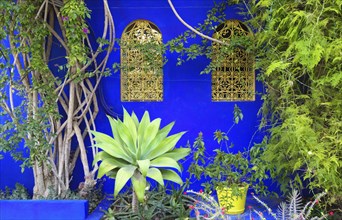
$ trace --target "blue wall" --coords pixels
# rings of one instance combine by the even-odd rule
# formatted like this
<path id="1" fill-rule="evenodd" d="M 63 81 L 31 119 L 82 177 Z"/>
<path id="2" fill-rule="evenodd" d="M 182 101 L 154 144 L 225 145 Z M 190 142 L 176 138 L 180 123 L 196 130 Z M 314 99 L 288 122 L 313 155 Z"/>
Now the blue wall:
<path id="1" fill-rule="evenodd" d="M 172 121 L 176 121 L 174 128 L 171 132 L 188 131 L 179 142 L 178 146 L 185 146 L 188 140 L 192 144 L 199 132 L 203 132 L 205 142 L 209 152 L 219 147 L 217 143 L 213 141 L 213 133 L 217 128 L 226 132 L 233 123 L 233 109 L 235 104 L 238 104 L 244 115 L 244 120 L 232 129 L 229 135 L 230 139 L 235 145 L 232 151 L 238 151 L 248 147 L 250 143 L 256 142 L 262 140 L 262 135 L 258 133 L 254 136 L 258 126 L 258 122 L 257 113 L 261 105 L 260 97 L 256 95 L 256 101 L 240 102 L 211 102 L 211 75 L 200 75 L 200 73 L 210 61 L 205 58 L 202 58 L 188 62 L 180 66 L 176 66 L 177 58 L 177 54 L 166 53 L 168 60 L 163 69 L 164 75 L 164 100 L 161 102 L 120 102 L 120 74 L 116 73 L 103 79 L 102 86 L 104 99 L 111 110 L 121 115 L 123 106 L 130 112 L 134 110 L 140 118 L 145 110 L 149 111 L 152 118 L 162 117 L 162 124 L 165 125 Z M 116 37 L 121 37 L 123 31 L 128 24 L 137 19 L 145 19 L 150 21 L 157 25 L 162 34 L 164 43 L 174 38 L 186 30 L 186 27 L 179 22 L 168 5 L 166 1 L 140 1 L 132 0 L 128 1 L 120 0 L 110 2 L 110 7 L 115 21 L 116 31 Z M 176 8 L 185 21 L 194 26 L 203 21 L 206 17 L 206 13 L 214 4 L 212 0 L 192 0 L 188 1 L 176 0 L 173 2 Z M 100 111 L 101 113 L 97 119 L 97 126 L 98 130 L 109 133 L 110 130 L 103 106 Z M 92 11 L 92 17 L 102 17 L 102 8 L 95 4 L 88 4 Z M 242 19 L 237 13 L 236 8 L 230 8 L 227 19 Z M 111 55 L 110 63 L 120 62 L 120 52 L 118 50 Z M 110 179 L 106 185 L 108 191 L 113 191 L 113 183 Z M 98 29 L 99 28 L 97 19 L 92 19 L 92 25 L 96 24 Z M 184 165 L 185 171 L 190 163 L 189 159 Z M 257 90 L 262 91 L 261 85 L 257 83 Z M 201 183 L 197 183 L 193 187 L 198 189 Z M 188 174 L 184 172 L 183 174 L 184 180 Z"/>
<path id="2" fill-rule="evenodd" d="M 177 54 L 167 53 L 168 61 L 163 69 L 164 75 L 164 102 L 120 102 L 120 74 L 116 73 L 103 79 L 102 84 L 103 97 L 107 104 L 112 110 L 120 115 L 124 106 L 130 112 L 134 110 L 140 119 L 145 110 L 149 111 L 152 118 L 161 117 L 163 126 L 173 121 L 177 121 L 171 133 L 182 131 L 188 131 L 179 142 L 178 146 L 185 146 L 188 140 L 192 144 L 199 132 L 203 132 L 205 142 L 209 152 L 219 147 L 213 140 L 213 133 L 217 128 L 226 132 L 233 123 L 233 109 L 235 104 L 239 105 L 245 117 L 228 135 L 235 146 L 233 150 L 237 151 L 248 147 L 250 143 L 257 142 L 262 139 L 262 134 L 256 133 L 258 126 L 258 120 L 257 113 L 261 105 L 260 97 L 256 95 L 256 101 L 240 102 L 211 102 L 211 76 L 199 74 L 210 61 L 204 58 L 188 62 L 180 66 L 176 66 Z M 117 0 L 108 2 L 115 22 L 116 37 L 120 38 L 125 27 L 134 20 L 141 19 L 149 20 L 158 26 L 162 34 L 164 43 L 182 33 L 186 29 L 176 18 L 165 0 Z M 174 0 L 173 2 L 179 13 L 189 24 L 195 26 L 206 18 L 207 11 L 214 5 L 213 0 Z M 0 188 L 19 182 L 24 183 L 31 187 L 33 181 L 31 176 L 32 170 L 25 171 L 27 175 L 20 175 L 16 170 L 21 170 L 8 158 L 0 162 Z M 103 20 L 103 9 L 100 1 L 88 0 L 88 6 L 92 11 L 92 18 L 90 23 L 94 40 L 102 34 Z M 110 134 L 110 130 L 103 106 L 100 106 L 100 113 L 96 120 L 97 130 Z M 73 185 L 77 186 L 84 174 L 79 166 L 73 180 Z M 231 8 L 227 14 L 227 19 L 241 19 L 235 8 Z M 119 49 L 111 54 L 109 66 L 120 60 Z M 105 191 L 113 193 L 113 180 L 105 182 Z M 257 91 L 262 91 L 261 85 L 257 83 Z M 184 165 L 185 171 L 189 163 L 189 159 Z M 9 172 L 16 174 L 8 179 Z M 194 185 L 194 189 L 200 188 L 199 183 Z M 189 175 L 184 172 L 183 179 Z"/>

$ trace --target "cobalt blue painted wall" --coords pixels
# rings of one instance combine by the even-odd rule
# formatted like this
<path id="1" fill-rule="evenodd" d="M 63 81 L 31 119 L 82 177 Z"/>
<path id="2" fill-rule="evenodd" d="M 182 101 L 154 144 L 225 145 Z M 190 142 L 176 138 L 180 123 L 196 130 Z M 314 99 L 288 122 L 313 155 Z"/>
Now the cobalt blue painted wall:
<path id="1" fill-rule="evenodd" d="M 87 218 L 88 214 L 88 200 L 0 200 L 0 219 L 5 220 L 62 220 L 83 220 Z"/>
<path id="2" fill-rule="evenodd" d="M 262 135 L 257 133 L 258 122 L 257 113 L 261 105 L 260 97 L 256 96 L 256 101 L 240 102 L 211 102 L 211 76 L 199 74 L 209 62 L 209 60 L 202 58 L 186 63 L 181 66 L 176 66 L 177 54 L 167 53 L 168 61 L 163 69 L 164 75 L 164 100 L 161 102 L 120 102 L 120 74 L 116 73 L 103 79 L 102 83 L 103 95 L 107 105 L 118 114 L 122 114 L 122 107 L 125 107 L 129 112 L 135 111 L 140 119 L 145 110 L 149 111 L 152 118 L 161 117 L 163 126 L 175 120 L 176 122 L 172 132 L 188 131 L 179 142 L 178 146 L 185 146 L 188 140 L 192 144 L 199 132 L 203 132 L 206 145 L 209 151 L 219 147 L 213 140 L 213 133 L 217 128 L 226 132 L 233 123 L 233 110 L 235 103 L 243 110 L 244 118 L 242 122 L 231 131 L 229 135 L 230 139 L 235 145 L 234 152 L 248 147 L 251 143 L 261 140 Z M 166 1 L 152 1 L 120 0 L 110 2 L 110 6 L 115 22 L 116 38 L 121 37 L 123 31 L 128 24 L 137 19 L 145 19 L 150 21 L 157 25 L 162 34 L 164 43 L 179 35 L 187 29 L 177 20 Z M 179 13 L 185 21 L 194 26 L 203 21 L 206 17 L 206 13 L 214 4 L 212 0 L 192 0 L 188 1 L 174 0 L 173 2 Z M 104 110 L 102 107 L 101 112 L 97 119 L 97 129 L 110 134 L 110 131 L 107 119 L 104 114 Z M 92 10 L 92 17 L 102 17 L 102 8 L 90 1 L 89 6 Z M 227 19 L 242 19 L 237 13 L 236 8 L 230 8 Z M 120 58 L 119 49 L 111 55 L 110 63 L 119 62 Z M 113 183 L 110 179 L 105 185 L 107 191 L 113 192 Z M 100 25 L 96 19 L 92 19 L 91 24 L 96 26 L 95 32 L 101 28 Z M 257 90 L 262 91 L 261 85 L 257 83 Z M 185 171 L 189 163 L 189 159 L 184 165 Z M 197 183 L 193 188 L 199 188 L 201 183 Z M 188 173 L 182 173 L 185 179 Z"/>
<path id="3" fill-rule="evenodd" d="M 245 117 L 229 134 L 230 140 L 235 144 L 234 151 L 241 150 L 262 139 L 262 134 L 257 132 L 258 122 L 257 112 L 261 105 L 260 97 L 256 95 L 256 101 L 240 102 L 211 102 L 211 76 L 199 74 L 210 61 L 202 58 L 186 63 L 181 66 L 176 66 L 177 54 L 167 53 L 168 61 L 163 69 L 164 75 L 164 102 L 120 102 L 120 74 L 116 73 L 103 79 L 102 85 L 103 96 L 108 106 L 118 114 L 122 114 L 122 106 L 130 112 L 134 110 L 140 119 L 145 110 L 149 111 L 152 118 L 161 117 L 163 126 L 173 121 L 177 121 L 171 133 L 182 131 L 188 131 L 179 142 L 178 146 L 185 146 L 188 140 L 192 144 L 199 132 L 203 132 L 205 142 L 209 152 L 219 147 L 213 140 L 213 133 L 217 128 L 226 132 L 233 123 L 233 109 L 235 104 L 239 105 Z M 162 34 L 164 43 L 180 34 L 187 29 L 176 18 L 165 0 L 117 0 L 108 2 L 115 22 L 116 37 L 120 38 L 125 27 L 131 22 L 137 19 L 144 19 L 149 20 L 158 26 Z M 214 4 L 214 0 L 174 0 L 173 2 L 179 13 L 188 23 L 194 26 L 206 19 L 206 13 Z M 14 186 L 15 182 L 22 182 L 32 190 L 33 179 L 31 170 L 27 170 L 24 174 L 20 174 L 20 169 L 9 157 L 4 160 L 0 160 L 0 188 L 7 186 Z M 102 35 L 103 17 L 102 1 L 87 0 L 87 4 L 92 11 L 92 18 L 90 22 L 93 39 Z M 97 130 L 111 134 L 110 129 L 103 106 L 100 106 L 100 113 L 96 120 Z M 71 186 L 76 187 L 83 177 L 83 172 L 79 165 Z M 230 8 L 226 19 L 242 19 L 237 13 L 236 8 Z M 110 67 L 114 62 L 119 62 L 120 58 L 119 50 L 112 52 L 109 63 Z M 108 179 L 105 183 L 105 191 L 113 193 L 113 181 Z M 193 186 L 194 190 L 200 188 L 200 182 Z M 262 91 L 261 84 L 257 83 L 257 91 Z M 184 165 L 185 171 L 190 163 L 189 159 Z M 183 179 L 189 174 L 184 172 Z"/>

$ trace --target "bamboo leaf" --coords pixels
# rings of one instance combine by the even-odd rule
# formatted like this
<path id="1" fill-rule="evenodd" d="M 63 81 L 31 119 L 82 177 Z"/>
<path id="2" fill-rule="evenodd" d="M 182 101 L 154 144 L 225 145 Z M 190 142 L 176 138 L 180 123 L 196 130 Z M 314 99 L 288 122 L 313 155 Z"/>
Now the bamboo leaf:
<path id="1" fill-rule="evenodd" d="M 268 67 L 265 73 L 268 76 L 276 70 L 283 70 L 287 68 L 290 64 L 291 63 L 285 63 L 282 61 L 275 61 L 277 62 L 272 62 Z"/>

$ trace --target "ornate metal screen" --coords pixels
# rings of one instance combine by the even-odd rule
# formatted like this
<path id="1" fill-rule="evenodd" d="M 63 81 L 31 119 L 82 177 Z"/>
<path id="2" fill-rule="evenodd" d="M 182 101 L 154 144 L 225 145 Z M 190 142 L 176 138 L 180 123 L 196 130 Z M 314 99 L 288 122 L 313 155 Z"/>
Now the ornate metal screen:
<path id="1" fill-rule="evenodd" d="M 163 75 L 162 71 L 163 61 L 163 56 L 161 48 L 162 44 L 162 35 L 156 25 L 146 20 L 137 20 L 128 25 L 122 34 L 121 43 L 121 101 L 163 101 Z"/>
<path id="2" fill-rule="evenodd" d="M 237 48 L 233 50 L 235 52 L 225 53 L 224 58 L 219 53 L 220 45 L 214 43 L 214 51 L 213 62 L 217 62 L 217 66 L 212 74 L 212 101 L 255 101 L 255 85 L 254 62 L 254 58 L 242 48 Z M 244 36 L 251 35 L 248 29 L 244 24 L 237 20 L 227 20 L 226 22 L 218 26 L 214 35 L 214 38 L 228 42 L 233 37 Z"/>

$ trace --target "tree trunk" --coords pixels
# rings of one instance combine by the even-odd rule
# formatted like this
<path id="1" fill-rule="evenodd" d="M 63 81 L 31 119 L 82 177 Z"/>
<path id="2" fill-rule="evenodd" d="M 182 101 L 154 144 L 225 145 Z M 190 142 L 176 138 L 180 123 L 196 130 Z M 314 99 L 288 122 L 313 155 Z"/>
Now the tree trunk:
<path id="1" fill-rule="evenodd" d="M 50 170 L 47 166 L 46 164 L 39 165 L 36 161 L 33 166 L 34 179 L 33 198 L 34 199 L 46 198 L 51 193 L 50 190 L 54 190 L 57 185 L 56 180 L 56 178 L 54 178 L 54 175 L 51 175 Z"/>

